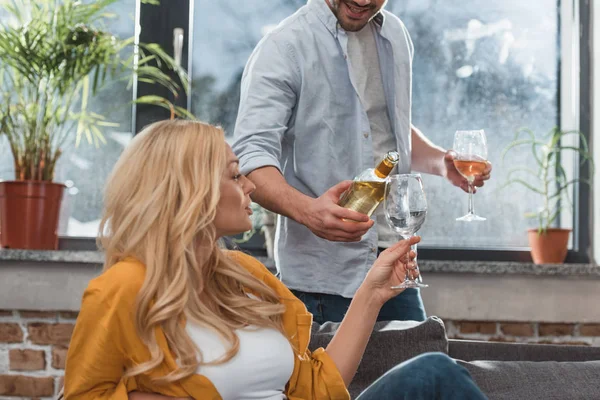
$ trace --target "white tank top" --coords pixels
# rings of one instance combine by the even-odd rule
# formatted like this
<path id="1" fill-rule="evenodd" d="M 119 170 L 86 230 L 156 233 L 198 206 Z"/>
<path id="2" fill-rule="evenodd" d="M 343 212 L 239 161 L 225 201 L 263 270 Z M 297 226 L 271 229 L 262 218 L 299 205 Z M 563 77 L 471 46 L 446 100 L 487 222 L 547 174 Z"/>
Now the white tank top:
<path id="1" fill-rule="evenodd" d="M 292 374 L 294 365 L 294 355 L 290 343 L 278 330 L 250 326 L 236 331 L 240 341 L 240 345 L 238 353 L 226 363 L 215 365 L 201 365 L 195 373 L 205 376 L 213 383 L 223 400 L 285 400 L 284 389 Z M 220 358 L 225 352 L 227 348 L 220 336 L 213 330 L 188 321 L 186 325 L 187 332 L 202 352 L 204 362 L 209 362 Z"/>
<path id="2" fill-rule="evenodd" d="M 375 22 L 371 21 L 361 30 L 357 32 L 347 32 L 348 38 L 348 52 L 353 80 L 368 117 L 370 125 L 374 156 L 373 165 L 377 165 L 383 158 L 388 151 L 397 149 L 396 139 L 393 133 L 384 92 L 384 88 L 381 73 L 377 45 L 374 34 Z M 387 224 L 383 209 L 383 203 L 377 209 L 374 215 L 377 225 L 379 247 L 388 247 L 397 241 L 397 236 Z M 396 167 L 391 173 L 398 173 Z"/>

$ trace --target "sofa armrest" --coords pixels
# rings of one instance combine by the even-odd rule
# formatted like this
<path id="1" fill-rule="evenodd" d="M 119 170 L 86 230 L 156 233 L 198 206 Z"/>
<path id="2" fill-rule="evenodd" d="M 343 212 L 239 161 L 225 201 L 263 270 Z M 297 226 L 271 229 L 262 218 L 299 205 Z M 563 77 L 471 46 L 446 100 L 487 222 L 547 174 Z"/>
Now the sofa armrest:
<path id="1" fill-rule="evenodd" d="M 539 344 L 507 343 L 475 341 L 450 339 L 448 342 L 448 353 L 452 358 L 467 361 L 480 360 L 503 361 L 557 361 L 561 362 L 574 361 L 587 361 L 600 360 L 600 348 L 596 347 L 582 346 Z"/>

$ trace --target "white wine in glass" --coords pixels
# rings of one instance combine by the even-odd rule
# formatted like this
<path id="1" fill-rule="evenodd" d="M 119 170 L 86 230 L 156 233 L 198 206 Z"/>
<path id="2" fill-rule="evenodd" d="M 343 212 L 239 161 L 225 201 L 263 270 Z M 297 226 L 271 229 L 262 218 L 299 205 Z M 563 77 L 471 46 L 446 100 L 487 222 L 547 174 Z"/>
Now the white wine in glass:
<path id="1" fill-rule="evenodd" d="M 420 174 L 398 174 L 388 177 L 384 201 L 384 206 L 386 219 L 390 227 L 404 239 L 408 239 L 418 231 L 424 222 L 427 214 L 427 203 Z M 419 273 L 414 275 L 408 270 L 404 281 L 399 285 L 392 287 L 393 289 L 406 288 L 413 288 L 428 287 L 428 285 L 422 283 L 422 279 Z M 417 258 L 415 257 L 414 261 L 415 271 L 418 272 Z M 416 252 L 416 244 L 410 248 Z"/>
<path id="2" fill-rule="evenodd" d="M 473 183 L 477 176 L 483 175 L 487 165 L 487 142 L 484 130 L 476 130 L 464 131 L 460 130 L 455 133 L 453 149 L 456 154 L 454 161 L 454 165 L 459 173 L 467 179 L 469 192 L 468 210 L 467 214 L 455 220 L 462 221 L 468 222 L 475 221 L 485 221 L 486 218 L 476 215 L 474 210 L 473 195 Z"/>

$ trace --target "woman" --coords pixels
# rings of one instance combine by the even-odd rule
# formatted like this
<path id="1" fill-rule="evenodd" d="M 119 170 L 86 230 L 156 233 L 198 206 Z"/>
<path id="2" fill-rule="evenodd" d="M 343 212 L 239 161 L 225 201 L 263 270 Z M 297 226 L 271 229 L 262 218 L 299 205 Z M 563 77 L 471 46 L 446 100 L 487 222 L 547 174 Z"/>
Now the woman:
<path id="1" fill-rule="evenodd" d="M 410 245 L 419 242 L 418 238 L 400 242 L 381 254 L 355 296 L 345 318 L 328 347 L 311 352 L 307 349 L 312 318 L 302 303 L 257 260 L 247 255 L 222 249 L 218 244 L 221 237 L 250 230 L 250 196 L 255 186 L 238 172 L 238 162 L 220 129 L 200 122 L 182 121 L 163 121 L 151 125 L 133 139 L 117 163 L 106 187 L 100 242 L 107 255 L 103 274 L 89 283 L 68 351 L 64 393 L 67 400 L 80 398 L 163 399 L 169 397 L 203 399 L 349 399 L 347 387 L 356 371 L 381 306 L 390 298 L 398 294 L 391 286 L 402 281 Z M 360 399 L 437 398 L 476 399 L 485 398 L 470 379 L 468 372 L 443 354 L 422 356 L 390 371 L 363 393 Z"/>

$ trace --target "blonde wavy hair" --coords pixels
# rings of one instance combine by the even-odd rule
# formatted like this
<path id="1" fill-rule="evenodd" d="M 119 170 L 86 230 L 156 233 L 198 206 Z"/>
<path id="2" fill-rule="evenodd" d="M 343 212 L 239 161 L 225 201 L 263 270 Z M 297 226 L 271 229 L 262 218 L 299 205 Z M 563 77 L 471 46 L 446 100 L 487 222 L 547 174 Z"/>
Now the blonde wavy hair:
<path id="1" fill-rule="evenodd" d="M 252 325 L 283 330 L 281 320 L 284 308 L 275 292 L 226 255 L 219 242 L 213 225 L 220 196 L 219 190 L 227 155 L 223 131 L 217 127 L 197 121 L 173 120 L 154 123 L 135 136 L 117 162 L 105 188 L 105 206 L 100 228 L 99 244 L 106 252 L 105 270 L 127 257 L 134 257 L 146 266 L 145 280 L 137 297 L 135 324 L 139 335 L 151 352 L 151 360 L 126 370 L 127 377 L 142 374 L 160 365 L 165 356 L 157 343 L 154 330 L 158 326 L 164 331 L 169 347 L 177 358 L 179 369 L 158 380 L 165 382 L 173 382 L 195 373 L 197 367 L 202 364 L 202 353 L 186 332 L 183 321 L 187 319 L 215 330 L 231 345 L 225 355 L 211 364 L 225 363 L 236 354 L 239 348 L 239 340 L 234 330 Z M 256 295 L 259 299 L 249 297 L 246 292 Z"/>

